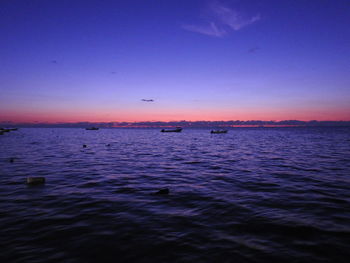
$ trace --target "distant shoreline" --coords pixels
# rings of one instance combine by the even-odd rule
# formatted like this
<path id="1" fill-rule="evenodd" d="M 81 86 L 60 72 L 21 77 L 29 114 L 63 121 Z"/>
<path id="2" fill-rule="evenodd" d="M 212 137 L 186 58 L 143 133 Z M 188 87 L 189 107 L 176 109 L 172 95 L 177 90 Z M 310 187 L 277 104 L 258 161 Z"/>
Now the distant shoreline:
<path id="1" fill-rule="evenodd" d="M 294 127 L 350 127 L 350 121 L 308 121 L 288 120 L 283 121 L 192 121 L 185 121 L 163 122 L 156 121 L 154 122 L 87 122 L 65 123 L 26 123 L 4 122 L 0 122 L 0 127 L 4 127 L 41 128 L 84 128 L 88 127 L 111 128 L 169 128 L 173 127 L 194 128 L 266 128 L 278 128 L 285 127 L 283 128 Z"/>

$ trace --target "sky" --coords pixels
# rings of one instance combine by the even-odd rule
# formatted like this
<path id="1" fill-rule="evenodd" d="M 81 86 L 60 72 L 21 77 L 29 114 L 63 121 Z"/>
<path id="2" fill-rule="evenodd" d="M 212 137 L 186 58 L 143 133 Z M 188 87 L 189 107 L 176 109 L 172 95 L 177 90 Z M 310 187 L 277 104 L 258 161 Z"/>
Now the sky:
<path id="1" fill-rule="evenodd" d="M 49 0 L 0 0 L 0 121 L 25 122 L 80 122 L 140 121 L 257 120 L 350 120 L 350 0 L 319 0 L 315 1 L 295 0 L 225 0 Z"/>

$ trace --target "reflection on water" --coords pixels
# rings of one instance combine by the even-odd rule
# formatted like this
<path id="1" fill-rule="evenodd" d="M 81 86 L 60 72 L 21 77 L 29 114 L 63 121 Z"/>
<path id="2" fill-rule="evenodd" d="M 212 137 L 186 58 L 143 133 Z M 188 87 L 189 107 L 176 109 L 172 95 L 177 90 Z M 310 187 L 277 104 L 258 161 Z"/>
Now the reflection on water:
<path id="1" fill-rule="evenodd" d="M 350 128 L 238 128 L 230 130 L 228 134 L 210 134 L 208 129 L 186 129 L 179 133 L 160 133 L 158 129 L 101 129 L 97 131 L 87 131 L 83 129 L 23 129 L 0 136 L 0 262 L 97 262 L 269 262 L 273 260 L 283 262 L 345 262 L 350 256 Z M 25 184 L 27 176 L 46 176 L 46 185 L 31 187 Z M 160 195 L 152 194 L 167 187 L 171 193 Z"/>

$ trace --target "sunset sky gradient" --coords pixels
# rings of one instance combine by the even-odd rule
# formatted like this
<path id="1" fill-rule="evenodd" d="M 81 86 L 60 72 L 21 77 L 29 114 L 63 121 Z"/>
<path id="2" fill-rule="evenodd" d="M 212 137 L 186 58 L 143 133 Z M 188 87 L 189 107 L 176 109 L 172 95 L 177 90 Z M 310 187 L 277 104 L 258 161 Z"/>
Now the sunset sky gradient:
<path id="1" fill-rule="evenodd" d="M 27 122 L 73 122 L 86 121 L 97 122 L 120 121 L 233 120 L 350 120 L 350 4 L 348 0 L 325 0 L 311 1 L 295 0 L 233 1 L 178 0 L 174 1 L 146 0 L 115 1 L 109 0 L 1 0 L 0 5 L 0 121 Z M 154 99 L 150 103 L 141 99 Z"/>

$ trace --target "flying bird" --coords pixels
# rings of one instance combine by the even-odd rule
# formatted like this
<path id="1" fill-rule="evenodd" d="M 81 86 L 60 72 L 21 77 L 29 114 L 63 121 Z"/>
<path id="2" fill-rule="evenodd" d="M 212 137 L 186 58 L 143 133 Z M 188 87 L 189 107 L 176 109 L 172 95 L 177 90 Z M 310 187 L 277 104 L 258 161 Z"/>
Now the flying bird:
<path id="1" fill-rule="evenodd" d="M 140 101 L 149 102 L 154 102 L 154 100 L 152 99 L 143 99 Z"/>

